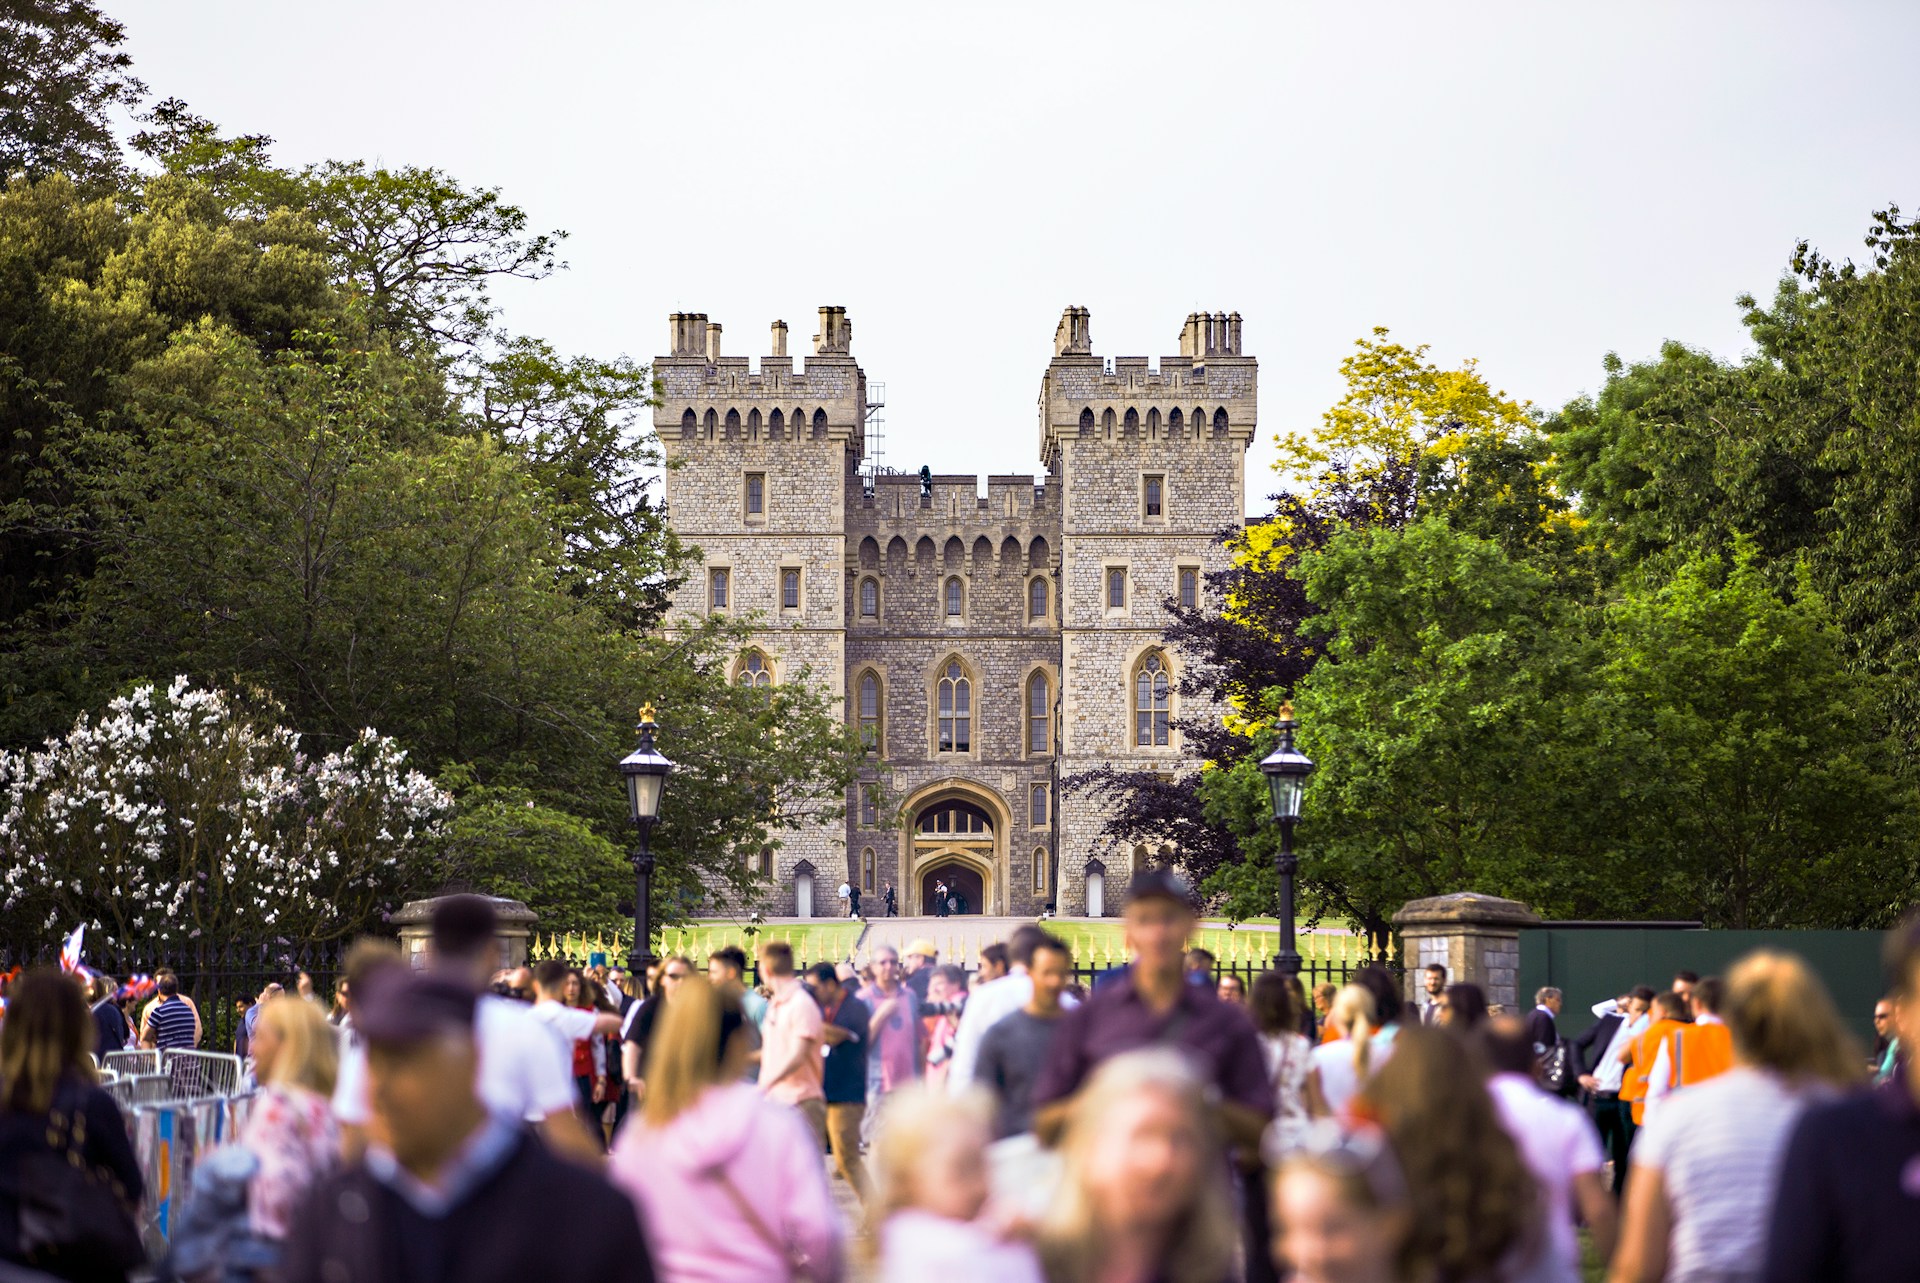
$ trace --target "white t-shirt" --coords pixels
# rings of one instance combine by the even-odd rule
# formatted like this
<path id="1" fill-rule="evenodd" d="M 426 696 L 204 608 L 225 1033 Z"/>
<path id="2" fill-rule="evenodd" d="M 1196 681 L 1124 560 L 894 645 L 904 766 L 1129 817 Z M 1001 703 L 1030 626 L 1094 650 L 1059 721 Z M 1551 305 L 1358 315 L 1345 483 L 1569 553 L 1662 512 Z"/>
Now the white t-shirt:
<path id="1" fill-rule="evenodd" d="M 1795 1089 L 1774 1073 L 1738 1066 L 1710 1080 L 1675 1092 L 1636 1135 L 1631 1162 L 1661 1172 L 1672 1218 L 1667 1279 L 1672 1283 L 1701 1279 L 1759 1278 L 1764 1265 L 1765 1234 L 1787 1142 L 1800 1115 L 1816 1095 Z"/>
<path id="2" fill-rule="evenodd" d="M 1540 1089 L 1529 1076 L 1501 1073 L 1489 1080 L 1488 1087 L 1503 1125 L 1519 1149 L 1524 1162 L 1543 1189 L 1548 1219 L 1550 1253 L 1521 1276 L 1530 1283 L 1579 1283 L 1581 1275 L 1572 1186 L 1576 1175 L 1601 1172 L 1605 1160 L 1597 1132 L 1584 1109 Z"/>
<path id="3" fill-rule="evenodd" d="M 533 1123 L 574 1107 L 577 1099 L 571 1075 L 571 1043 L 563 1043 L 526 1005 L 493 995 L 483 995 L 476 1005 L 475 1032 L 477 1046 L 476 1093 L 490 1113 Z M 342 1052 L 333 1105 L 335 1116 L 345 1124 L 363 1125 L 371 1118 L 364 1041 L 352 1038 Z"/>
<path id="4" fill-rule="evenodd" d="M 1354 1061 L 1356 1049 L 1354 1042 L 1347 1038 L 1317 1045 L 1311 1053 L 1311 1065 L 1318 1077 L 1321 1092 L 1332 1112 L 1341 1116 L 1362 1085 Z M 1380 1050 L 1377 1046 L 1370 1049 L 1369 1068 L 1378 1067 Z"/>

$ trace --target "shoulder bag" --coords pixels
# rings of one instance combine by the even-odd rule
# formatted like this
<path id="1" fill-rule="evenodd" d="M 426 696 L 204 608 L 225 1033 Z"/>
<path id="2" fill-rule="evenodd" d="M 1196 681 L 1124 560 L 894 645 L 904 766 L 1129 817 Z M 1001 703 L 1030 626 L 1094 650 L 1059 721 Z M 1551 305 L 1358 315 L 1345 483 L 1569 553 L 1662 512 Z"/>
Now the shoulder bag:
<path id="1" fill-rule="evenodd" d="M 47 1119 L 47 1147 L 20 1154 L 11 1172 L 17 1209 L 18 1245 L 24 1264 L 67 1278 L 121 1277 L 147 1260 L 137 1226 L 129 1213 L 117 1180 L 92 1166 L 85 1157 L 86 1125 L 83 1111 L 66 1112 L 56 1105 Z"/>

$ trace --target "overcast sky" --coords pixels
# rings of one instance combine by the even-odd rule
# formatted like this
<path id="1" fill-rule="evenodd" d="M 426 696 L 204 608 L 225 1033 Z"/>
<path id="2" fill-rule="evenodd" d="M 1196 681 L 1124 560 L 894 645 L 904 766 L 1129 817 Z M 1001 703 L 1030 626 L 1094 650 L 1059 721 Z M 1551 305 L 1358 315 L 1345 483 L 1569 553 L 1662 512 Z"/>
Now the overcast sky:
<path id="1" fill-rule="evenodd" d="M 1920 207 L 1920 135 L 1912 116 L 1920 5 L 1819 3 L 1227 4 L 604 4 L 334 0 L 323 7 L 243 0 L 102 0 L 128 27 L 137 69 L 159 96 L 177 95 L 230 131 L 272 134 L 283 164 L 339 158 L 438 166 L 470 185 L 498 185 L 542 227 L 567 228 L 567 273 L 501 292 L 506 324 L 572 351 L 647 359 L 665 348 L 668 312 L 703 311 L 725 326 L 726 352 L 761 356 L 773 318 L 790 323 L 795 355 L 809 351 L 819 304 L 846 306 L 862 367 L 887 387 L 888 465 L 980 474 L 1037 471 L 1036 393 L 1062 307 L 1089 306 L 1097 354 L 1173 354 L 1190 310 L 1239 311 L 1261 370 L 1261 430 L 1249 471 L 1249 510 L 1265 511 L 1275 432 L 1312 429 L 1339 392 L 1337 364 L 1374 324 L 1450 363 L 1474 356 L 1496 387 L 1548 407 L 1599 384 L 1603 354 L 1644 357 L 1671 336 L 1731 357 L 1745 349 L 1734 297 L 1771 290 L 1798 238 L 1857 259 L 1870 211 L 1890 201 Z"/>

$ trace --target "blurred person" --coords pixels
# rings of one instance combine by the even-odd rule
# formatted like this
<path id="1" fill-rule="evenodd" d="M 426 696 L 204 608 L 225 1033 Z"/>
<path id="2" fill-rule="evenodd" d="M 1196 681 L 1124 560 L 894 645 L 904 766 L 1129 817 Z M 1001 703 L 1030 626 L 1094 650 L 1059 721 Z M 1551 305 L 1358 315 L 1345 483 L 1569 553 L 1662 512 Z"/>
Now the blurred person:
<path id="1" fill-rule="evenodd" d="M 109 976 L 97 975 L 92 984 L 90 1017 L 94 1032 L 94 1038 L 91 1050 L 103 1063 L 107 1052 L 127 1049 L 132 1037 L 132 1030 L 119 1001 L 119 984 Z"/>
<path id="2" fill-rule="evenodd" d="M 1007 943 L 993 942 L 979 951 L 978 965 L 973 984 L 978 987 L 1002 978 L 1010 973 L 1011 957 Z"/>
<path id="3" fill-rule="evenodd" d="M 646 1049 L 666 1006 L 683 983 L 695 974 L 691 960 L 677 955 L 664 959 L 660 965 L 658 982 L 650 995 L 629 1005 L 619 1032 L 620 1041 L 621 1075 L 632 1101 L 637 1102 L 644 1093 L 644 1069 Z"/>
<path id="4" fill-rule="evenodd" d="M 791 945 L 779 940 L 760 944 L 758 951 L 761 972 L 774 990 L 762 1032 L 761 1069 L 758 1083 L 760 1091 L 773 1100 L 791 1106 L 803 1116 L 815 1134 L 819 1153 L 827 1148 L 826 1114 L 823 1078 L 824 1023 L 819 1006 L 795 973 Z"/>
<path id="5" fill-rule="evenodd" d="M 1029 974 L 1034 952 L 1040 941 L 1051 938 L 1035 924 L 1025 924 L 1015 929 L 1006 945 L 1008 965 L 1006 974 L 973 990 L 959 1020 L 946 1082 L 949 1090 L 959 1091 L 972 1084 L 975 1077 L 975 1068 L 986 1034 L 1000 1021 L 1026 1006 L 1034 990 Z M 1067 998 L 1067 1005 L 1077 1005 L 1077 1000 Z"/>
<path id="6" fill-rule="evenodd" d="M 856 884 L 849 884 L 849 917 L 857 919 L 862 916 L 861 907 L 861 888 Z"/>
<path id="7" fill-rule="evenodd" d="M 596 1115 L 601 1125 L 603 1146 L 610 1143 L 613 1129 L 624 1116 L 627 1093 L 625 1088 L 623 1045 L 617 1028 L 610 1032 L 596 1035 L 593 1039 L 593 1068 L 598 1079 L 600 1091 Z M 600 978 L 590 974 L 584 982 L 586 1006 L 591 1010 L 620 1017 L 620 1010 Z M 601 977 L 606 974 L 606 967 L 597 969 Z"/>
<path id="8" fill-rule="evenodd" d="M 914 1086 L 893 1096 L 877 1130 L 874 1149 L 878 1194 L 872 1217 L 878 1242 L 880 1283 L 926 1283 L 930 1280 L 979 1279 L 1002 1283 L 1043 1283 L 1032 1247 L 1002 1234 L 984 1218 L 990 1194 L 988 1145 L 992 1137 L 993 1101 L 981 1087 L 953 1094 L 932 1086 Z"/>
<path id="9" fill-rule="evenodd" d="M 48 967 L 25 972 L 8 985 L 5 1018 L 0 1021 L 0 1261 L 33 1268 L 30 1277 L 94 1281 L 120 1281 L 145 1260 L 135 1217 L 146 1189 L 120 1110 L 99 1086 L 88 1054 L 95 1034 L 80 987 L 59 969 Z"/>
<path id="10" fill-rule="evenodd" d="M 1386 967 L 1370 963 L 1354 969 L 1348 982 L 1366 989 L 1374 1001 L 1374 1031 L 1372 1038 L 1375 1045 L 1376 1059 L 1382 1060 L 1389 1055 L 1404 1018 L 1405 1012 L 1399 980 Z"/>
<path id="11" fill-rule="evenodd" d="M 1762 1278 L 1769 1283 L 1867 1283 L 1920 1277 L 1920 1219 L 1914 1215 L 1920 1192 L 1920 1068 L 1909 1056 L 1894 1076 L 1869 1090 L 1810 1105 L 1793 1127 L 1781 1165 L 1778 1189 L 1770 1210 Z M 1920 1034 L 1920 915 L 1911 914 L 1885 937 L 1882 959 L 1891 991 L 1891 1036 L 1909 1047 Z M 1742 1043 L 1740 1014 L 1731 1007 L 1726 1015 L 1739 1052 Z M 1843 1058 L 1855 1051 L 1841 1034 L 1837 1054 Z M 1676 1097 L 1669 1108 L 1676 1110 L 1694 1093 L 1691 1089 Z M 1777 1040 L 1786 1031 L 1769 1030 Z"/>
<path id="12" fill-rule="evenodd" d="M 1281 1158 L 1273 1190 L 1275 1262 L 1286 1266 L 1294 1283 L 1421 1283 L 1422 1276 L 1407 1256 L 1414 1222 L 1410 1191 L 1382 1131 L 1367 1125 L 1350 1131 L 1327 1119 L 1313 1124 L 1297 1145 Z"/>
<path id="13" fill-rule="evenodd" d="M 1564 1004 L 1564 997 L 1561 990 L 1550 986 L 1539 989 L 1535 995 L 1535 1005 L 1526 1018 L 1527 1033 L 1534 1046 L 1535 1059 L 1545 1059 L 1560 1042 L 1557 1021 Z"/>
<path id="14" fill-rule="evenodd" d="M 1476 984 L 1461 982 L 1447 987 L 1442 994 L 1437 1023 L 1459 1034 L 1469 1034 L 1487 1022 L 1490 1012 L 1484 991 Z"/>
<path id="15" fill-rule="evenodd" d="M 1853 1085 L 1861 1077 L 1857 1050 L 1820 982 L 1797 956 L 1762 949 L 1747 956 L 1729 972 L 1724 1010 L 1734 1049 L 1734 1069 L 1669 1097 L 1638 1133 L 1626 1193 L 1622 1239 L 1609 1277 L 1613 1283 L 1647 1283 L 1664 1278 L 1685 1283 L 1738 1283 L 1760 1279 L 1766 1264 L 1768 1219 L 1793 1126 L 1807 1107 Z"/>
<path id="16" fill-rule="evenodd" d="M 1715 975 L 1697 980 L 1687 997 L 1691 1021 L 1658 1047 L 1647 1077 L 1644 1116 L 1650 1119 L 1667 1096 L 1683 1087 L 1708 1080 L 1732 1068 L 1733 1058 L 1731 1035 L 1719 1014 L 1725 983 Z"/>
<path id="17" fill-rule="evenodd" d="M 565 1047 L 524 1002 L 480 991 L 498 959 L 497 919 L 491 900 L 474 894 L 443 897 L 434 907 L 426 953 L 427 970 L 434 975 L 467 988 L 477 995 L 472 1034 L 477 1050 L 476 1092 L 490 1113 L 531 1124 L 554 1152 L 588 1163 L 599 1163 L 602 1149 L 579 1112 Z M 359 1035 L 357 1014 L 353 1033 L 342 1053 L 332 1107 L 341 1125 L 343 1151 L 349 1160 L 356 1157 L 380 1124 L 369 1093 L 366 1048 Z M 359 988 L 368 974 L 399 958 L 391 946 L 379 941 L 360 941 L 348 953 L 345 968 L 349 999 L 356 1014 Z"/>
<path id="18" fill-rule="evenodd" d="M 1338 990 L 1330 1008 L 1326 1027 L 1333 1031 L 1334 1039 L 1320 1043 L 1311 1053 L 1306 1089 L 1309 1112 L 1316 1116 L 1342 1116 L 1374 1067 L 1376 1018 L 1374 994 L 1360 985 L 1349 985 Z"/>
<path id="19" fill-rule="evenodd" d="M 917 938 L 909 943 L 901 959 L 904 983 L 912 990 L 922 1005 L 927 1001 L 929 984 L 932 978 L 932 971 L 938 961 L 938 950 L 931 940 L 924 938 Z"/>
<path id="20" fill-rule="evenodd" d="M 1132 1051 L 1159 1047 L 1182 1054 L 1200 1078 L 1212 1117 L 1243 1179 L 1251 1185 L 1264 1180 L 1259 1141 L 1273 1113 L 1274 1098 L 1259 1037 L 1245 1008 L 1221 1001 L 1210 986 L 1190 982 L 1183 951 L 1196 923 L 1187 883 L 1170 869 L 1150 867 L 1133 876 L 1123 917 L 1126 942 L 1135 962 L 1063 1019 L 1034 1088 L 1036 1134 L 1045 1142 L 1057 1135 L 1079 1094 L 1104 1062 Z M 1252 1263 L 1265 1270 L 1266 1200 L 1257 1193 L 1241 1201 L 1247 1235 L 1256 1236 L 1262 1249 Z"/>
<path id="21" fill-rule="evenodd" d="M 1490 1072 L 1487 1085 L 1500 1119 L 1543 1194 L 1549 1251 L 1525 1277 L 1533 1283 L 1580 1283 L 1581 1255 L 1576 1226 L 1580 1220 L 1588 1226 L 1596 1255 L 1603 1264 L 1612 1252 L 1617 1228 L 1616 1205 L 1602 1178 L 1605 1159 L 1596 1129 L 1584 1109 L 1541 1088 L 1534 1077 L 1530 1034 L 1525 1021 L 1511 1014 L 1493 1019 L 1476 1034 Z"/>
<path id="22" fill-rule="evenodd" d="M 1244 1007 L 1247 1005 L 1247 995 L 1245 983 L 1240 977 L 1229 973 L 1221 975 L 1216 988 L 1216 994 L 1223 1001 Z"/>
<path id="23" fill-rule="evenodd" d="M 330 1105 L 337 1079 L 338 1055 L 319 1004 L 282 993 L 272 997 L 259 1013 L 252 1042 L 256 1078 L 260 1085 L 237 1141 L 257 1158 L 260 1168 L 248 1187 L 248 1215 L 252 1232 L 276 1242 L 288 1236 L 294 1215 L 314 1184 L 332 1171 L 339 1158 L 339 1130 Z"/>
<path id="24" fill-rule="evenodd" d="M 1635 1125 L 1629 1102 L 1622 1096 L 1625 1054 L 1649 1025 L 1648 1013 L 1655 995 L 1651 987 L 1639 986 L 1619 998 L 1595 1006 L 1599 1020 L 1574 1041 L 1582 1072 L 1578 1081 L 1587 1094 L 1587 1104 L 1612 1169 L 1610 1187 L 1617 1200 L 1624 1188 Z"/>
<path id="25" fill-rule="evenodd" d="M 1441 1015 L 1447 988 L 1447 968 L 1437 963 L 1422 968 L 1424 995 L 1418 1006 L 1418 1023 L 1432 1025 L 1441 1024 Z"/>
<path id="26" fill-rule="evenodd" d="M 343 975 L 336 982 L 333 1002 L 328 1011 L 328 1022 L 343 1032 L 351 1031 L 350 998 L 348 979 Z"/>
<path id="27" fill-rule="evenodd" d="M 195 1049 L 202 1037 L 202 1026 L 199 1012 L 190 999 L 181 994 L 179 978 L 173 972 L 166 972 L 155 979 L 158 997 L 147 1010 L 142 1027 L 141 1045 L 163 1051 Z"/>
<path id="28" fill-rule="evenodd" d="M 865 1203 L 871 1192 L 861 1152 L 866 1101 L 867 1059 L 870 1014 L 864 1004 L 846 989 L 836 967 L 823 961 L 808 969 L 805 980 L 821 1012 L 825 1055 L 822 1084 L 826 1113 L 826 1129 L 829 1145 L 839 1174 Z"/>
<path id="29" fill-rule="evenodd" d="M 1038 1247 L 1048 1283 L 1220 1283 L 1231 1276 L 1235 1251 L 1235 1220 L 1216 1129 L 1209 1121 L 1208 1085 L 1193 1072 L 1193 1061 L 1170 1046 L 1119 1053 L 1098 1063 L 1083 1089 L 1067 1105 L 1061 1149 L 1062 1171 L 1058 1189 L 1037 1227 Z M 1100 1006 L 1112 985 L 1096 993 L 1069 1021 Z M 1174 952 L 1173 983 L 1181 989 L 1194 989 L 1182 979 Z M 1199 990 L 1207 1002 L 1218 1003 L 1207 990 Z"/>
<path id="30" fill-rule="evenodd" d="M 1869 1055 L 1869 1062 L 1876 1084 L 1887 1081 L 1892 1075 L 1893 1064 L 1898 1055 L 1899 1039 L 1896 1032 L 1894 999 L 1889 995 L 1876 1002 L 1872 1016 L 1875 1039 Z"/>
<path id="31" fill-rule="evenodd" d="M 284 987 L 276 982 L 268 982 L 252 1002 L 242 1012 L 235 1028 L 235 1054 L 244 1060 L 249 1057 L 252 1037 L 260 1015 L 266 1003 L 285 993 Z"/>
<path id="32" fill-rule="evenodd" d="M 1313 987 L 1312 1002 L 1314 1014 L 1318 1027 L 1318 1032 L 1315 1038 L 1316 1042 L 1329 1042 L 1341 1036 L 1332 1026 L 1328 1018 L 1335 998 L 1339 990 L 1339 986 L 1329 983 L 1323 983 Z"/>
<path id="33" fill-rule="evenodd" d="M 994 1133 L 999 1140 L 1030 1133 L 1033 1125 L 1033 1088 L 1064 1014 L 1063 995 L 1072 971 L 1072 955 L 1063 940 L 1034 928 L 1035 939 L 1015 942 L 1027 957 L 1019 975 L 1008 977 L 1005 983 L 1021 979 L 1027 999 L 1022 1007 L 995 1021 L 980 1040 L 973 1080 L 991 1090 L 999 1104 Z M 981 990 L 972 1001 L 979 1002 L 987 993 Z"/>
<path id="34" fill-rule="evenodd" d="M 549 958 L 535 966 L 532 980 L 536 997 L 529 1013 L 555 1036 L 554 1046 L 574 1093 L 575 1105 L 591 1137 L 597 1129 L 593 1124 L 595 1080 L 591 1072 L 591 1052 L 582 1046 L 598 1034 L 617 1032 L 620 1022 L 617 1015 L 596 1012 L 581 1008 L 580 975 L 563 960 Z"/>
<path id="35" fill-rule="evenodd" d="M 648 1231 L 664 1283 L 784 1283 L 799 1279 L 830 1283 L 842 1277 L 841 1226 L 814 1132 L 797 1112 L 741 1081 L 752 1045 L 739 995 L 697 976 L 685 980 L 666 1009 L 646 1054 L 647 1093 L 614 1143 L 609 1175 L 630 1197 Z"/>
<path id="36" fill-rule="evenodd" d="M 1671 991 L 1679 995 L 1684 999 L 1690 1000 L 1693 988 L 1701 979 L 1695 971 L 1682 969 L 1676 973 L 1671 984 Z"/>
<path id="37" fill-rule="evenodd" d="M 897 916 L 897 895 L 893 886 L 890 882 L 884 886 L 883 897 L 886 917 L 892 917 Z"/>
<path id="38" fill-rule="evenodd" d="M 870 1132 L 882 1101 L 890 1093 L 918 1079 L 922 1054 L 920 1000 L 903 976 L 901 958 L 892 946 L 883 944 L 873 949 L 870 962 L 874 977 L 873 984 L 862 988 L 856 995 L 869 1009 L 868 1106 L 866 1122 Z"/>
<path id="39" fill-rule="evenodd" d="M 1297 1017 L 1296 1031 L 1311 1042 L 1317 1041 L 1318 1025 L 1306 985 L 1296 973 L 1287 979 L 1292 992 L 1292 1008 Z"/>
<path id="40" fill-rule="evenodd" d="M 725 946 L 709 954 L 707 975 L 710 983 L 734 991 L 740 997 L 743 1011 L 757 1033 L 764 1021 L 768 1003 L 766 997 L 747 985 L 747 956 L 738 946 Z"/>
<path id="41" fill-rule="evenodd" d="M 1396 1039 L 1393 1055 L 1369 1077 L 1354 1105 L 1355 1114 L 1376 1121 L 1386 1133 L 1414 1195 L 1415 1218 L 1408 1249 L 1410 1258 L 1441 1280 L 1531 1279 L 1549 1252 L 1542 1195 L 1519 1148 L 1502 1125 L 1494 1100 L 1483 1080 L 1483 1063 L 1469 1041 L 1436 1029 L 1408 1027 Z"/>
<path id="42" fill-rule="evenodd" d="M 1214 987 L 1214 974 L 1217 964 L 1216 955 L 1210 950 L 1196 946 L 1187 951 L 1185 961 L 1188 982 L 1207 987 Z"/>
<path id="43" fill-rule="evenodd" d="M 1168 1046 L 1188 1054 L 1210 1088 L 1227 1142 L 1257 1154 L 1260 1136 L 1272 1114 L 1272 1099 L 1259 1039 L 1245 1010 L 1219 1001 L 1210 986 L 1196 986 L 1187 979 L 1185 945 L 1196 923 L 1185 881 L 1168 869 L 1146 868 L 1132 878 L 1123 919 L 1127 945 L 1136 961 L 1063 1019 L 1035 1085 L 1036 1129 L 1044 1140 L 1057 1132 L 1068 1114 L 1070 1097 L 1082 1089 L 1101 1062 L 1123 1053 L 1155 1046 Z"/>
<path id="44" fill-rule="evenodd" d="M 294 993 L 302 1000 L 312 1004 L 324 1012 L 325 1006 L 324 1001 L 316 991 L 313 979 L 310 973 L 304 970 L 296 972 Z"/>
<path id="45" fill-rule="evenodd" d="M 928 1001 L 921 1007 L 925 1026 L 925 1078 L 936 1085 L 944 1085 L 961 1017 L 968 999 L 965 971 L 952 963 L 935 967 L 929 984 Z"/>
<path id="46" fill-rule="evenodd" d="M 522 1283 L 528 1279 L 590 1279 L 597 1283 L 651 1283 L 655 1271 L 631 1203 L 598 1174 L 552 1154 L 515 1116 L 491 1113 L 475 1087 L 484 1074 L 476 1025 L 479 987 L 490 967 L 459 976 L 437 971 L 414 973 L 402 962 L 375 965 L 354 986 L 357 1024 L 366 1048 L 366 1076 L 375 1124 L 362 1160 L 323 1181 L 297 1217 L 285 1254 L 284 1283 Z"/>
<path id="47" fill-rule="evenodd" d="M 1622 1081 L 1621 1098 L 1629 1103 L 1635 1129 L 1644 1123 L 1648 1076 L 1661 1048 L 1677 1036 L 1681 1028 L 1692 1020 L 1686 996 L 1670 990 L 1654 996 L 1648 1015 L 1648 1024 L 1636 1040 L 1621 1053 L 1625 1069 Z"/>
<path id="48" fill-rule="evenodd" d="M 1267 1155 L 1288 1152 L 1306 1130 L 1309 1120 L 1306 1097 L 1306 1081 L 1310 1070 L 1313 1045 L 1299 1031 L 1296 990 L 1291 978 L 1269 969 L 1255 978 L 1249 1008 L 1260 1042 L 1274 1095 L 1273 1118 L 1264 1144 Z"/>

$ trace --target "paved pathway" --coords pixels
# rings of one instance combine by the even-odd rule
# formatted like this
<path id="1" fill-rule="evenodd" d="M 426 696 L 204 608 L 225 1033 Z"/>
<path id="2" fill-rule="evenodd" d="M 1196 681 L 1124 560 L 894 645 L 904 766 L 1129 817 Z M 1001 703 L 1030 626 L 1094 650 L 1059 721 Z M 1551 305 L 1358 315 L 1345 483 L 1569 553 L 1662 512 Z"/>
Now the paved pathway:
<path id="1" fill-rule="evenodd" d="M 983 946 L 1006 940 L 1017 927 L 1036 920 L 1030 917 L 990 917 L 975 915 L 944 917 L 872 918 L 856 950 L 859 960 L 864 962 L 874 948 L 884 942 L 902 951 L 915 939 L 931 939 L 940 953 L 940 961 L 972 965 Z"/>

